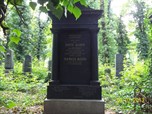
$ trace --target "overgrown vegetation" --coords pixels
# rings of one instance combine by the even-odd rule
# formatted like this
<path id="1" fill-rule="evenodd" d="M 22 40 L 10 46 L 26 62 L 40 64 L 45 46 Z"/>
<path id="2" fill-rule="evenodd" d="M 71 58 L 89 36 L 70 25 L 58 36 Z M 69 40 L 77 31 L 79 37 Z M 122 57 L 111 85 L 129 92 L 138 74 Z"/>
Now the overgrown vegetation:
<path id="1" fill-rule="evenodd" d="M 152 113 L 152 81 L 151 76 L 148 75 L 148 70 L 147 66 L 142 63 L 143 62 L 139 62 L 135 65 L 125 66 L 125 68 L 123 72 L 122 71 L 122 75 L 121 79 L 116 78 L 114 69 L 111 66 L 111 74 L 104 74 L 105 68 L 109 68 L 106 66 L 100 66 L 99 75 L 100 75 L 100 79 L 102 86 L 103 97 L 106 103 L 106 108 L 115 110 L 117 112 L 122 112 L 125 114 L 143 114 L 143 113 L 147 114 Z"/>
<path id="2" fill-rule="evenodd" d="M 1 106 L 0 110 L 2 110 L 2 106 L 6 107 L 6 108 L 10 109 L 15 107 L 23 110 L 24 112 L 27 106 L 28 107 L 39 105 L 43 105 L 43 102 L 46 97 L 46 87 L 47 83 L 44 83 L 47 75 L 47 68 L 44 67 L 44 63 L 43 62 L 35 61 L 33 64 L 33 73 L 24 75 L 22 72 L 22 64 L 17 62 L 18 63 L 15 63 L 14 73 L 5 74 L 3 65 L 1 66 L 0 67 L 0 108 Z"/>
<path id="3" fill-rule="evenodd" d="M 22 113 L 31 113 L 28 108 L 38 106 L 39 110 L 36 110 L 35 113 L 42 112 L 43 110 L 42 106 L 46 95 L 46 88 L 47 84 L 46 82 L 48 70 L 44 66 L 44 60 L 51 58 L 51 51 L 52 37 L 50 31 L 51 26 L 51 21 L 42 21 L 40 11 L 44 12 L 51 11 L 59 19 L 64 13 L 64 7 L 76 17 L 76 19 L 80 17 L 82 11 L 74 4 L 79 2 L 83 5 L 89 4 L 92 8 L 99 9 L 100 6 L 103 11 L 104 9 L 103 15 L 99 23 L 100 30 L 98 35 L 99 41 L 99 77 L 102 87 L 102 96 L 106 103 L 106 109 L 111 109 L 116 112 L 122 112 L 125 114 L 135 114 L 152 113 L 152 78 L 151 80 L 152 72 L 152 22 L 149 18 L 152 14 L 151 6 L 144 0 L 130 0 L 123 8 L 120 15 L 118 16 L 112 12 L 111 4 L 115 0 L 103 0 L 99 1 L 91 0 L 38 0 L 38 3 L 34 2 L 30 2 L 28 5 L 24 0 L 0 0 L 0 25 L 2 29 L 0 29 L 0 59 L 5 60 L 5 51 L 9 48 L 13 49 L 15 53 L 15 66 L 14 71 L 7 74 L 4 73 L 4 64 L 0 65 L 0 113 L 13 113 L 15 111 Z M 124 65 L 124 71 L 121 72 L 122 76 L 120 79 L 115 76 L 114 62 L 114 58 L 116 53 L 120 53 L 125 56 Z M 33 58 L 32 73 L 26 75 L 22 73 L 22 62 L 26 54 L 31 54 Z M 133 18 L 129 23 L 125 23 L 126 16 Z M 133 8 L 134 12 L 130 12 Z M 37 7 L 39 2 L 40 7 Z M 30 7 L 35 10 L 30 10 Z M 133 59 L 137 58 L 137 60 Z"/>
<path id="4" fill-rule="evenodd" d="M 141 114 L 145 112 L 145 114 L 148 113 L 147 114 L 152 112 L 152 95 L 152 91 L 151 93 L 152 87 L 152 80 L 150 76 L 148 74 L 148 66 L 141 62 L 139 62 L 135 65 L 133 65 L 125 66 L 121 79 L 118 79 L 115 75 L 115 70 L 113 66 L 101 65 L 99 67 L 99 77 L 102 87 L 102 96 L 106 103 L 106 109 L 111 109 L 115 111 L 116 112 L 120 112 L 133 114 L 134 113 Z M 0 95 L 1 93 L 0 100 L 0 110 L 1 108 L 1 111 L 3 106 L 7 108 L 7 112 L 9 109 L 13 110 L 13 111 L 18 109 L 20 112 L 24 112 L 28 111 L 27 107 L 37 106 L 43 106 L 43 103 L 46 96 L 46 89 L 47 83 L 44 83 L 45 80 L 47 75 L 47 68 L 44 67 L 44 63 L 36 61 L 33 64 L 33 73 L 24 75 L 22 73 L 22 64 L 20 63 L 16 63 L 14 73 L 6 74 L 4 74 L 4 70 L 3 66 L 0 66 Z M 109 73 L 105 73 L 106 68 L 111 70 L 111 72 Z M 40 109 L 41 113 L 43 111 L 43 107 L 41 107 Z"/>

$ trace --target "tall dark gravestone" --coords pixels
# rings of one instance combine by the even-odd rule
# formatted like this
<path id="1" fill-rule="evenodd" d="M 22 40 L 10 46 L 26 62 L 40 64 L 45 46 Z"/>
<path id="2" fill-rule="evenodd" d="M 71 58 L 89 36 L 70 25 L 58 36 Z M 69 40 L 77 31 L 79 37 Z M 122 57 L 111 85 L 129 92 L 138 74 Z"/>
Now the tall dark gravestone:
<path id="1" fill-rule="evenodd" d="M 31 73 L 32 71 L 32 57 L 30 55 L 26 55 L 25 58 L 23 65 L 23 73 Z"/>
<path id="2" fill-rule="evenodd" d="M 123 66 L 123 61 L 124 57 L 123 54 L 116 54 L 116 58 L 115 56 L 116 60 L 115 64 L 116 72 L 116 76 L 120 78 L 122 75 L 121 74 L 121 70 L 122 72 L 124 67 Z"/>
<path id="3" fill-rule="evenodd" d="M 47 89 L 47 98 L 44 103 L 44 110 L 45 114 L 104 114 L 104 102 L 102 99 L 100 82 L 98 80 L 98 70 L 97 41 L 97 34 L 99 30 L 98 25 L 98 20 L 101 16 L 102 12 L 101 10 L 95 10 L 77 5 L 83 11 L 81 16 L 77 21 L 72 14 L 68 13 L 67 18 L 63 16 L 59 21 L 53 14 L 49 14 L 52 19 L 52 28 L 51 30 L 54 36 L 53 39 L 53 46 L 52 67 L 52 79 Z"/>

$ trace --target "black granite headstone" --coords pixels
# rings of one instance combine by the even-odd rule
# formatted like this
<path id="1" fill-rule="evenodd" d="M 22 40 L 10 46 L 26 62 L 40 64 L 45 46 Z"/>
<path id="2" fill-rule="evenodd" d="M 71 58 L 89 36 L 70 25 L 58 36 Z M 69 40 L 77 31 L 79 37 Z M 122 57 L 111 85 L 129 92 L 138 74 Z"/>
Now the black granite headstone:
<path id="1" fill-rule="evenodd" d="M 49 14 L 52 19 L 52 29 L 51 29 L 54 36 L 53 39 L 53 46 L 52 67 L 52 79 L 48 87 L 47 94 L 47 99 L 101 99 L 101 88 L 100 84 L 98 80 L 98 66 L 97 45 L 97 34 L 99 30 L 98 25 L 98 19 L 100 18 L 102 11 L 100 10 L 94 10 L 89 8 L 85 8 L 81 6 L 77 6 L 81 8 L 82 12 L 82 13 L 81 17 L 77 20 L 75 18 L 72 14 L 68 13 L 67 18 L 63 16 L 59 21 L 55 16 L 50 13 Z"/>
<path id="2" fill-rule="evenodd" d="M 23 72 L 26 73 L 31 73 L 32 71 L 32 57 L 30 55 L 26 55 L 25 58 L 23 65 Z"/>
<path id="3" fill-rule="evenodd" d="M 122 72 L 124 67 L 123 66 L 123 61 L 124 57 L 123 54 L 116 54 L 116 60 L 115 64 L 116 72 L 116 76 L 120 78 L 122 75 L 121 74 L 121 70 Z"/>
<path id="4" fill-rule="evenodd" d="M 59 66 L 60 72 L 59 70 L 60 82 L 62 84 L 76 84 L 85 85 L 90 83 L 91 75 L 91 55 L 90 56 L 91 52 L 90 50 L 91 48 L 90 39 L 91 41 L 90 33 L 88 30 L 84 29 L 72 29 L 68 30 L 63 30 L 59 32 L 59 41 L 60 45 L 59 47 L 59 51 L 62 56 L 59 56 L 60 68 Z"/>

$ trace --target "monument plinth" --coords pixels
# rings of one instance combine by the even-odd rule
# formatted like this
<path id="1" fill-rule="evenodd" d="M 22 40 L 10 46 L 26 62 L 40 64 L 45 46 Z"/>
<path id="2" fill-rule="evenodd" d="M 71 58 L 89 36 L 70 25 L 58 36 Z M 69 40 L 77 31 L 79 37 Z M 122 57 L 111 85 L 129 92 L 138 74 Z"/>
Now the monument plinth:
<path id="1" fill-rule="evenodd" d="M 100 82 L 98 80 L 98 61 L 97 34 L 99 30 L 98 25 L 98 20 L 101 16 L 102 12 L 101 10 L 95 10 L 88 8 L 83 7 L 79 5 L 78 7 L 82 10 L 82 15 L 77 21 L 72 14 L 68 13 L 67 17 L 64 16 L 59 20 L 54 16 L 50 13 L 49 14 L 52 19 L 52 28 L 51 30 L 54 36 L 53 39 L 53 45 L 52 68 L 52 79 L 47 89 L 47 98 L 45 101 L 44 109 L 46 114 L 51 114 L 51 112 L 54 114 L 59 114 L 58 109 L 64 107 L 60 114 L 74 114 L 78 111 L 78 114 L 85 113 L 89 113 L 81 109 L 88 109 L 88 111 L 92 110 L 94 112 L 93 114 L 101 113 L 102 114 L 104 113 L 104 102 L 100 99 L 102 99 Z"/>

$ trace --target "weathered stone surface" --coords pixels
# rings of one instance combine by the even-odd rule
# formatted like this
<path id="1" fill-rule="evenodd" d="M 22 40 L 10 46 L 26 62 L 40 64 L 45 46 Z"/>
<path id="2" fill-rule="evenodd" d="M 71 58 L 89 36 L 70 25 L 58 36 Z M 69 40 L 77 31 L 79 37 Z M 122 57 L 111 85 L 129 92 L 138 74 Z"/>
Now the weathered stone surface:
<path id="1" fill-rule="evenodd" d="M 26 73 L 31 73 L 32 71 L 32 57 L 30 55 L 26 55 L 25 58 L 23 65 L 23 72 Z"/>
<path id="2" fill-rule="evenodd" d="M 81 100 L 67 99 L 69 100 L 65 99 L 46 99 L 44 103 L 44 114 L 105 114 L 104 109 L 105 108 L 104 105 L 105 105 L 104 101 L 100 100 Z"/>
<path id="3" fill-rule="evenodd" d="M 0 65 L 2 65 L 2 60 L 0 60 Z"/>
<path id="4" fill-rule="evenodd" d="M 8 73 L 9 71 L 13 71 L 14 67 L 13 54 L 13 50 L 8 49 L 6 53 L 5 60 L 5 72 Z"/>
<path id="5" fill-rule="evenodd" d="M 120 72 L 123 71 L 124 66 L 123 68 L 123 62 L 124 56 L 121 54 L 116 54 L 116 60 L 115 64 L 116 72 L 116 76 L 120 78 L 122 76 Z"/>
<path id="6" fill-rule="evenodd" d="M 45 82 L 49 82 L 47 81 L 51 80 L 52 76 L 52 61 L 50 59 L 48 62 L 48 75 L 45 79 Z"/>
<path id="7" fill-rule="evenodd" d="M 101 99 L 101 87 L 99 86 L 83 85 L 51 85 L 53 86 L 49 86 L 47 91 L 48 91 L 49 94 L 47 94 L 47 98 L 50 99 Z"/>
<path id="8" fill-rule="evenodd" d="M 48 71 L 50 71 L 51 73 L 52 67 L 52 61 L 50 59 L 48 62 Z"/>

